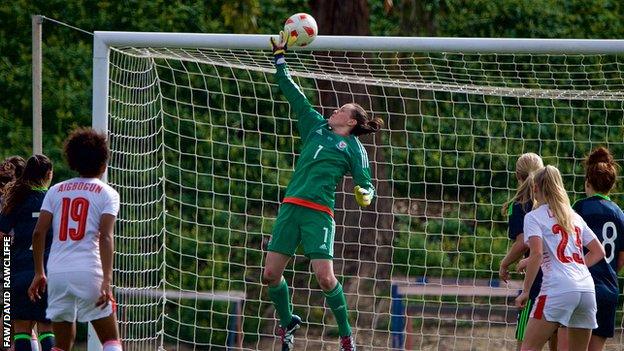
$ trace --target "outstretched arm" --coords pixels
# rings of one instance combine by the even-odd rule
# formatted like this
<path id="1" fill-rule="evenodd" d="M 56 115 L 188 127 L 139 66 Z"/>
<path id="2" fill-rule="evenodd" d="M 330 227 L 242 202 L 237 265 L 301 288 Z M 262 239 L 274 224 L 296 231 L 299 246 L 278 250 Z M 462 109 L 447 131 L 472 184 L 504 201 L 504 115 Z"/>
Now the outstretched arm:
<path id="1" fill-rule="evenodd" d="M 300 136 L 305 140 L 309 133 L 319 122 L 324 120 L 321 114 L 316 111 L 312 106 L 297 84 L 293 80 L 288 70 L 284 56 L 289 43 L 292 43 L 294 37 L 289 37 L 281 31 L 279 44 L 273 37 L 271 40 L 276 68 L 276 76 L 279 87 L 289 103 L 294 113 L 294 117 L 298 120 Z"/>

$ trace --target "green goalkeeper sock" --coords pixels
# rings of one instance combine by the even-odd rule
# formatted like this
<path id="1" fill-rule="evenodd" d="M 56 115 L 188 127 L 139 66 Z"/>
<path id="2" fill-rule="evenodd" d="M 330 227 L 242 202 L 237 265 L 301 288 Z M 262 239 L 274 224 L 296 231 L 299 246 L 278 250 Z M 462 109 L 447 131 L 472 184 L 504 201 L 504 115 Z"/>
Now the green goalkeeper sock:
<path id="1" fill-rule="evenodd" d="M 292 317 L 292 306 L 290 300 L 290 296 L 288 286 L 285 280 L 283 278 L 278 285 L 274 286 L 269 286 L 268 292 L 269 296 L 273 303 L 275 307 L 280 320 L 280 325 L 283 327 L 287 327 L 291 321 Z"/>
<path id="2" fill-rule="evenodd" d="M 327 303 L 330 307 L 336 319 L 338 326 L 340 336 L 351 336 L 351 329 L 348 318 L 348 308 L 344 293 L 343 292 L 342 285 L 338 282 L 336 286 L 332 290 L 328 292 L 324 292 L 326 299 Z"/>

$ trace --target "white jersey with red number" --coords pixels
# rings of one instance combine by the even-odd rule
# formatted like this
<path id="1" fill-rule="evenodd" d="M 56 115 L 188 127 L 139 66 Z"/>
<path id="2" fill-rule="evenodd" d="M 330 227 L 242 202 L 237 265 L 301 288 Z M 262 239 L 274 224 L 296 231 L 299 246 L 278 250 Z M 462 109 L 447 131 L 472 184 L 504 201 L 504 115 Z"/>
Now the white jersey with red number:
<path id="1" fill-rule="evenodd" d="M 49 212 L 53 215 L 53 240 L 47 265 L 47 274 L 80 271 L 86 271 L 102 275 L 102 269 L 99 245 L 99 227 L 102 214 L 108 214 L 117 216 L 119 209 L 119 194 L 113 188 L 96 178 L 74 178 L 55 185 L 48 191 L 43 201 L 41 210 Z"/>
<path id="2" fill-rule="evenodd" d="M 533 236 L 541 237 L 543 244 L 543 259 L 541 265 L 543 276 L 540 295 L 554 295 L 565 292 L 594 292 L 594 283 L 590 273 L 584 262 L 583 248 L 597 237 L 579 215 L 575 213 L 573 223 L 575 227 L 575 233 L 567 233 L 558 223 L 548 205 L 544 204 L 526 215 L 524 221 L 524 241 L 528 244 L 529 238 Z"/>

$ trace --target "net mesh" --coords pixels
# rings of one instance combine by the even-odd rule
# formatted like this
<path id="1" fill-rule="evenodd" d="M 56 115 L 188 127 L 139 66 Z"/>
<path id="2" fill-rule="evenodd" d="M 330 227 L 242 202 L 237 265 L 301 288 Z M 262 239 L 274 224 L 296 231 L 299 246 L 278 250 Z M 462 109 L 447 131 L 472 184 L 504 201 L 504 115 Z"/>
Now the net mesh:
<path id="1" fill-rule="evenodd" d="M 515 350 L 516 311 L 512 302 L 518 286 L 498 283 L 498 267 L 508 248 L 506 217 L 500 209 L 516 190 L 515 161 L 523 152 L 535 152 L 560 169 L 572 200 L 584 197 L 582 160 L 596 145 L 608 146 L 620 165 L 624 159 L 624 81 L 620 55 L 567 55 L 341 52 L 292 52 L 287 57 L 291 74 L 315 107 L 326 115 L 342 103 L 356 101 L 387 122 L 382 132 L 360 139 L 368 151 L 378 196 L 370 208 L 358 209 L 351 194 L 352 184 L 350 177 L 337 187 L 334 271 L 345 289 L 357 346 L 366 350 L 406 349 Z M 292 175 L 301 142 L 288 105 L 277 88 L 269 51 L 118 47 L 110 51 L 109 124 L 112 154 L 108 181 L 121 193 L 122 207 L 118 221 L 115 270 L 121 332 L 127 349 L 205 350 L 240 346 L 249 350 L 277 348 L 274 332 L 277 320 L 261 278 L 265 250 L 285 188 Z M 337 349 L 337 326 L 309 267 L 310 261 L 298 253 L 284 272 L 292 294 L 295 311 L 306 323 L 296 336 L 297 349 Z M 608 347 L 623 344 L 622 313 L 618 311 L 616 337 L 609 340 Z M 611 199 L 622 204 L 622 190 L 617 188 Z"/>

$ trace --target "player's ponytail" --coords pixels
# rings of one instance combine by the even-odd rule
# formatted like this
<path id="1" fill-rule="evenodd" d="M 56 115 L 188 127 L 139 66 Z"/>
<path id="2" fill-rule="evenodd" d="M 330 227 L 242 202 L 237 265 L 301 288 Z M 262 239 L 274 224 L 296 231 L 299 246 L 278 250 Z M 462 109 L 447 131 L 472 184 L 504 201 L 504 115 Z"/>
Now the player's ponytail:
<path id="1" fill-rule="evenodd" d="M 615 184 L 617 177 L 617 165 L 613 157 L 610 153 L 609 150 L 603 147 L 598 147 L 597 149 L 593 150 L 591 154 L 587 156 L 584 163 L 586 171 L 586 180 L 597 193 L 608 194 Z"/>
<path id="2" fill-rule="evenodd" d="M 573 223 L 574 217 L 574 213 L 570 204 L 570 200 L 564 187 L 561 175 L 559 171 L 556 167 L 548 165 L 535 173 L 534 178 L 535 185 L 540 189 L 546 202 L 549 206 L 550 211 L 554 214 L 558 224 L 562 226 L 568 233 L 574 233 L 574 227 Z"/>
<path id="3" fill-rule="evenodd" d="M 531 173 L 532 173 L 543 168 L 544 166 L 542 159 L 540 156 L 534 153 L 525 153 L 519 157 L 516 163 L 516 170 L 515 170 L 519 183 L 517 190 L 513 198 L 512 198 L 502 206 L 502 213 L 503 215 L 507 214 L 510 207 L 516 202 L 523 204 L 528 203 L 534 204 L 533 187 L 530 178 Z"/>
<path id="4" fill-rule="evenodd" d="M 14 181 L 8 184 L 6 192 L 6 196 L 1 213 L 4 215 L 8 215 L 16 208 L 25 201 L 32 188 L 39 187 L 44 187 L 48 185 L 49 175 L 52 170 L 52 162 L 44 155 L 39 154 L 31 157 L 28 160 L 21 176 Z"/>
<path id="5" fill-rule="evenodd" d="M 364 135 L 377 132 L 383 127 L 384 123 L 383 119 L 379 117 L 375 117 L 369 116 L 365 110 L 357 103 L 351 103 L 353 110 L 353 118 L 357 121 L 357 125 L 352 129 L 351 134 L 357 136 Z"/>

